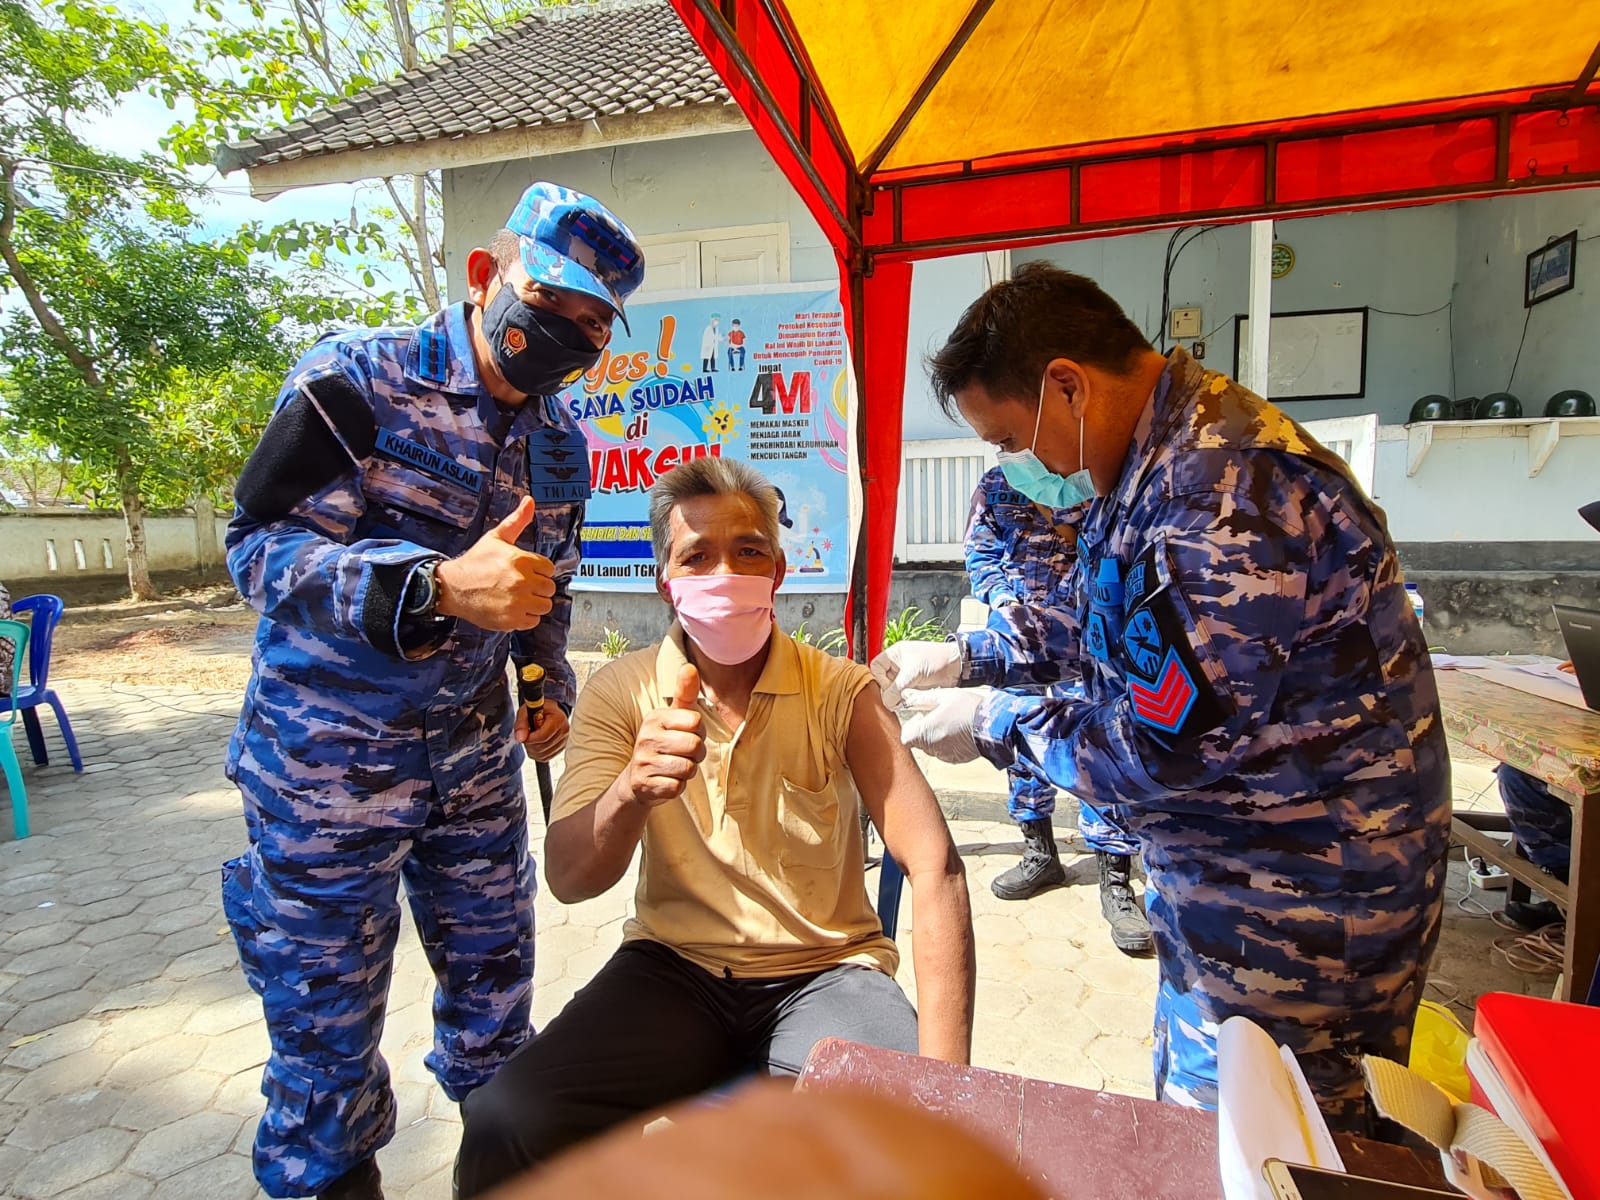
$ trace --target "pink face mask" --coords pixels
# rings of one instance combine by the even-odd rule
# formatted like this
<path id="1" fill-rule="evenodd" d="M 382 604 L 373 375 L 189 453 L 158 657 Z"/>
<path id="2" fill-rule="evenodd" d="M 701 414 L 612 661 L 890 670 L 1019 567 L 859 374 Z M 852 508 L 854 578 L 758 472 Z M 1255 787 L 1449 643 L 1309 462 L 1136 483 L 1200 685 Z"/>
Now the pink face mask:
<path id="1" fill-rule="evenodd" d="M 774 580 L 770 577 L 729 574 L 677 576 L 667 581 L 667 589 L 679 620 L 687 634 L 706 655 L 719 664 L 734 665 L 747 661 L 759 653 L 772 633 Z"/>

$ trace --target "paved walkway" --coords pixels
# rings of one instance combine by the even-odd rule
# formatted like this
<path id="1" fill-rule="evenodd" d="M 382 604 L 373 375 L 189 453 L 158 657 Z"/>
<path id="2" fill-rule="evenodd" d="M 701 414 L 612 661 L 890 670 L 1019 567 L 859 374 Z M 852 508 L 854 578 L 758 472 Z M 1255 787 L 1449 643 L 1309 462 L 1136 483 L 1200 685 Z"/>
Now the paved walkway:
<path id="1" fill-rule="evenodd" d="M 220 906 L 217 867 L 244 844 L 237 794 L 221 775 L 222 751 L 238 707 L 238 695 L 67 681 L 61 688 L 89 766 L 76 776 L 52 733 L 50 767 L 25 766 L 35 836 L 17 843 L 0 814 L 0 1195 L 18 1200 L 231 1200 L 257 1196 L 247 1155 L 262 1102 L 257 1087 L 268 1048 L 257 1002 L 242 980 Z M 1013 827 L 992 821 L 958 820 L 951 823 L 971 880 L 980 969 L 974 1056 L 978 1064 L 1079 1085 L 1148 1096 L 1151 1076 L 1148 1030 L 1155 983 L 1154 962 L 1126 958 L 1111 946 L 1100 918 L 1091 857 L 1070 862 L 1070 885 L 1020 905 L 999 902 L 987 885 L 1015 860 L 1020 845 Z M 421 1066 L 431 1035 L 429 1007 L 432 981 L 413 932 L 402 933 L 383 1048 L 394 1072 L 400 1132 L 380 1157 L 390 1200 L 446 1200 L 459 1125 L 456 1112 Z M 632 894 L 632 877 L 603 897 L 569 908 L 540 896 L 534 1021 L 546 1022 L 615 949 Z M 1489 986 L 1548 991 L 1549 983 L 1490 969 L 1486 928 L 1452 907 L 1437 975 L 1468 1000 Z M 1000 777 L 968 771 L 935 782 L 970 796 L 987 785 L 992 810 Z M 1457 764 L 1459 794 L 1491 793 L 1482 763 Z M 901 982 L 913 993 L 909 894 L 898 935 L 907 959 Z"/>

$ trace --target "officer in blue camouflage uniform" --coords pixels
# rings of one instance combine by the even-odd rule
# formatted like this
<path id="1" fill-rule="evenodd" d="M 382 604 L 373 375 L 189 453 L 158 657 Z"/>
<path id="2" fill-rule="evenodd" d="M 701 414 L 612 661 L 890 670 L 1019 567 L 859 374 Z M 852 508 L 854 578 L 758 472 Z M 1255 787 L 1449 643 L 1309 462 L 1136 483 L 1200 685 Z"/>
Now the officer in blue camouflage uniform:
<path id="1" fill-rule="evenodd" d="M 1076 561 L 1076 528 L 1087 511 L 1087 503 L 1068 509 L 1053 509 L 1037 504 L 1011 486 L 999 466 L 984 473 L 974 494 L 965 537 L 965 560 L 973 595 L 995 612 L 1017 604 L 1048 606 L 1056 602 Z M 1009 813 L 1024 835 L 1022 862 L 995 878 L 990 888 L 999 899 L 1020 900 L 1066 881 L 1052 830 L 1056 787 L 1028 762 L 1020 760 L 1007 767 Z M 1098 863 L 1102 912 L 1110 925 L 1113 943 L 1128 953 L 1147 953 L 1153 946 L 1147 918 L 1131 887 L 1131 860 L 1138 852 L 1138 841 L 1124 831 L 1111 813 L 1079 801 L 1077 827 Z M 1061 688 L 1062 694 L 1082 696 L 1081 687 Z"/>
<path id="2" fill-rule="evenodd" d="M 525 751 L 543 761 L 561 751 L 575 688 L 565 650 L 589 470 L 584 436 L 554 396 L 597 360 L 645 267 L 628 229 L 595 200 L 552 184 L 533 184 L 490 246 L 467 257 L 469 301 L 440 310 L 415 329 L 358 331 L 323 338 L 296 365 L 239 483 L 227 543 L 231 575 L 261 616 L 248 691 L 226 763 L 243 796 L 250 849 L 223 867 L 223 901 L 249 983 L 261 995 L 272 1047 L 262 1083 L 268 1104 L 253 1147 L 256 1176 L 269 1196 L 382 1197 L 375 1153 L 394 1133 L 396 1107 L 378 1045 L 400 918 L 396 889 L 401 880 L 437 982 L 430 1068 L 455 1101 L 486 1081 L 528 1036 L 533 962 L 533 881 L 520 770 Z M 546 669 L 548 700 L 533 727 L 507 691 L 507 657 Z"/>
<path id="3" fill-rule="evenodd" d="M 1212 1107 L 1216 1098 L 1215 1031 L 1231 1015 L 1249 1016 L 1296 1053 L 1333 1125 L 1360 1130 L 1368 1120 L 1358 1059 L 1369 1052 L 1403 1061 L 1439 928 L 1449 819 L 1449 769 L 1434 677 L 1382 515 L 1338 460 L 1277 409 L 1178 349 L 1164 359 L 1092 280 L 1033 263 L 974 303 L 932 365 L 935 392 L 1019 465 L 1018 476 L 1055 505 L 1083 494 L 1098 496 L 1079 531 L 1080 568 L 1059 611 L 1011 607 L 994 626 L 947 643 L 899 643 L 873 664 L 890 693 L 909 687 L 906 741 L 948 760 L 1032 761 L 1063 790 L 1116 807 L 1142 843 L 1160 971 L 1154 1063 L 1160 1095 L 1175 1102 Z M 1087 698 L 1020 696 L 983 686 L 1080 678 Z"/>

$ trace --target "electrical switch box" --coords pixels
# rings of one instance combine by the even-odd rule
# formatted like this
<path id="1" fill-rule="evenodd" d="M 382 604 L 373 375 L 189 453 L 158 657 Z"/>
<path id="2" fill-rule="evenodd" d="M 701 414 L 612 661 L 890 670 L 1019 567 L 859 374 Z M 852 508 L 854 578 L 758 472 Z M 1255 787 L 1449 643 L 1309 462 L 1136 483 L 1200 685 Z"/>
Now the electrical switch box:
<path id="1" fill-rule="evenodd" d="M 1194 338 L 1200 336 L 1202 323 L 1202 311 L 1200 307 L 1184 307 L 1171 310 L 1169 325 L 1169 336 L 1174 339 Z"/>

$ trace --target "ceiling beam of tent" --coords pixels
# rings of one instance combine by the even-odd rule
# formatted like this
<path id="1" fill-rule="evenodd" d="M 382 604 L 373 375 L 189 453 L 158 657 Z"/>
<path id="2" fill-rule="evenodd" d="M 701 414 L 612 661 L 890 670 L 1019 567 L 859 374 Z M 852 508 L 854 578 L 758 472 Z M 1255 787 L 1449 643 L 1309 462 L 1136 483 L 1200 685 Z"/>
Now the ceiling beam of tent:
<path id="1" fill-rule="evenodd" d="M 904 109 L 883 138 L 870 154 L 861 171 L 863 176 L 870 178 L 898 143 L 933 91 L 970 40 L 994 4 L 996 0 L 976 0 L 950 42 L 932 65 Z"/>
<path id="2" fill-rule="evenodd" d="M 835 200 L 811 155 L 808 135 L 803 139 L 758 73 L 754 63 L 740 41 L 734 27 L 725 16 L 720 0 L 691 0 L 704 19 L 708 28 L 764 110 L 821 204 L 854 250 L 859 251 L 860 243 L 859 217 L 856 212 L 847 213 Z M 805 64 L 791 58 L 791 62 L 809 90 L 812 85 Z M 845 152 L 843 159 L 845 168 L 853 172 L 852 161 Z M 856 195 L 860 193 L 859 177 L 855 177 L 851 191 Z M 857 210 L 857 203 L 852 202 L 849 207 Z M 791 45 L 785 36 L 786 50 Z M 824 127 L 829 128 L 828 120 L 824 120 Z"/>
<path id="3" fill-rule="evenodd" d="M 1600 42 L 1598 42 L 1577 79 L 1571 87 L 1536 93 L 1532 99 L 1543 101 L 1565 99 L 1572 101 L 1581 100 L 1600 71 Z"/>
<path id="4" fill-rule="evenodd" d="M 869 184 L 869 216 L 863 230 L 866 249 L 871 253 L 914 258 L 1204 220 L 1240 221 L 1256 216 L 1311 215 L 1317 213 L 1600 183 L 1600 138 L 1578 130 L 1581 121 L 1600 129 L 1600 105 L 1592 92 L 1579 104 L 1565 91 L 1536 100 L 1405 118 L 1354 120 L 1298 134 L 1264 132 L 1190 143 L 1171 149 L 1149 148 L 1070 156 L 1019 164 L 955 164 L 945 173 Z M 1484 162 L 1484 170 L 1434 182 L 1376 188 L 1316 188 L 1308 194 L 1304 175 L 1296 179 L 1284 161 L 1286 151 L 1302 164 L 1310 153 L 1339 150 L 1339 139 L 1400 131 L 1426 136 L 1430 130 L 1456 133 L 1464 161 L 1468 151 Z M 1061 217 L 1028 225 L 980 225 L 967 216 L 951 224 L 965 227 L 926 237 L 906 230 L 909 203 L 924 189 L 948 208 L 950 187 L 1007 184 L 1026 190 L 1029 203 L 1010 205 L 1010 212 L 1038 215 L 1041 201 L 1059 209 Z M 1148 204 L 1136 211 L 1100 216 L 1100 207 L 1085 215 L 1085 185 L 1100 169 L 1143 163 L 1201 194 Z M 1560 128 L 1573 130 L 1565 149 L 1541 142 L 1542 156 L 1532 155 L 1528 118 L 1548 117 Z M 1147 186 L 1136 191 L 1145 201 L 1153 194 Z"/>
<path id="5" fill-rule="evenodd" d="M 820 78 L 802 40 L 793 26 L 786 9 L 772 0 L 757 0 L 785 48 L 802 82 L 801 101 L 804 106 L 816 109 L 839 160 L 854 173 L 855 161 L 839 120 L 825 91 L 820 84 Z M 799 132 L 809 149 L 809 132 L 807 121 Z M 853 183 L 859 185 L 861 175 L 856 171 Z"/>

